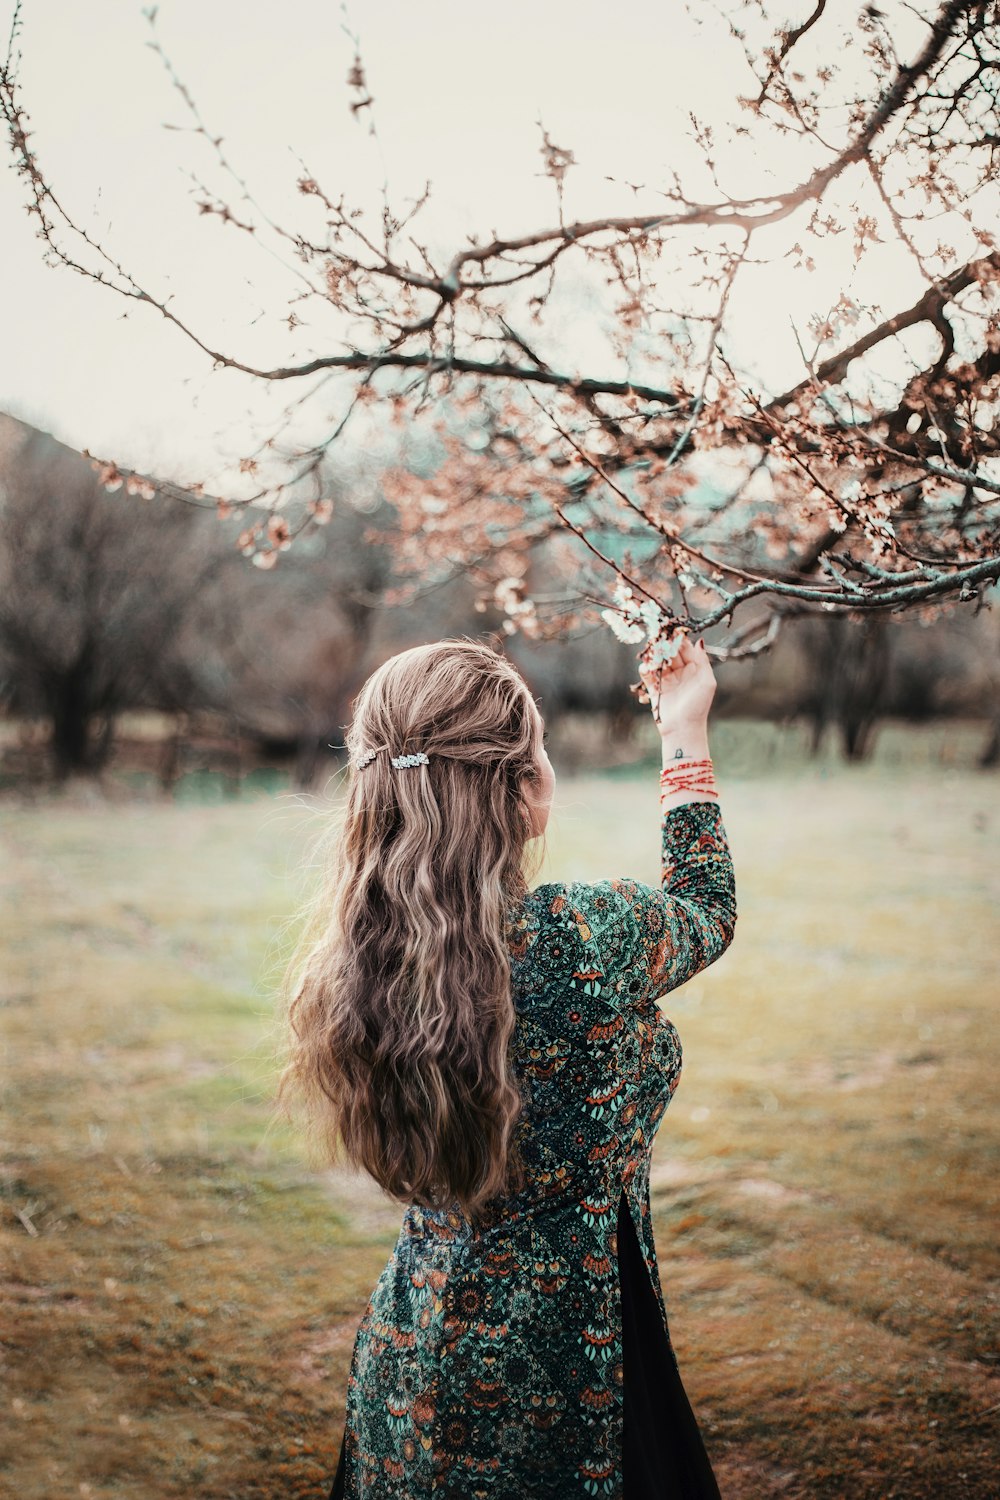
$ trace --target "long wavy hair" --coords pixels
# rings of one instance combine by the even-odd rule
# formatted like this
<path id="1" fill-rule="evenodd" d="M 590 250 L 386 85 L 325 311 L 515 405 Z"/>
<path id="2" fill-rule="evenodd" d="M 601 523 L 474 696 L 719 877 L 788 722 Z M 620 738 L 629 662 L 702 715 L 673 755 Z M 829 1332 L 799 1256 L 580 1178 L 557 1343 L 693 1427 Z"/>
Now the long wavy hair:
<path id="1" fill-rule="evenodd" d="M 526 888 L 525 854 L 531 832 L 521 784 L 537 775 L 541 721 L 525 683 L 508 659 L 484 645 L 465 640 L 449 640 L 396 654 L 369 678 L 357 698 L 346 742 L 352 764 L 343 819 L 323 894 L 319 930 L 308 933 L 288 972 L 290 1055 L 279 1092 L 298 1091 L 327 1159 L 336 1161 L 342 1151 L 395 1198 L 433 1208 L 456 1203 L 472 1219 L 493 1196 L 514 1191 L 525 1181 L 514 1134 L 523 1104 L 508 1052 L 515 1021 L 510 979 L 509 921 Z M 427 764 L 395 769 L 390 757 L 426 753 Z"/>

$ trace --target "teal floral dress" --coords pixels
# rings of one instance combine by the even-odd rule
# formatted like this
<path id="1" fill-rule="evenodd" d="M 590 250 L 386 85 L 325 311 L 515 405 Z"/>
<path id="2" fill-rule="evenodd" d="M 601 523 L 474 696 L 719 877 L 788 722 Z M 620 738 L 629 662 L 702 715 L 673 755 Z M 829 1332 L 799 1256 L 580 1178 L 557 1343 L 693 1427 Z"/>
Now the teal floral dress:
<path id="1" fill-rule="evenodd" d="M 633 1230 L 651 1283 L 642 1289 L 672 1362 L 651 1221 L 649 1178 L 652 1142 L 679 1080 L 682 1055 L 677 1031 L 655 1002 L 720 957 L 732 940 L 736 916 L 734 872 L 718 803 L 689 801 L 662 816 L 662 884 L 659 890 L 627 878 L 539 886 L 530 892 L 511 925 L 515 1065 L 526 1100 L 518 1138 L 529 1181 L 517 1195 L 496 1201 L 475 1228 L 454 1205 L 449 1209 L 406 1208 L 397 1242 L 364 1311 L 350 1361 L 342 1452 L 331 1496 L 358 1500 L 630 1500 L 623 1483 L 623 1300 L 619 1269 L 620 1229 Z"/>

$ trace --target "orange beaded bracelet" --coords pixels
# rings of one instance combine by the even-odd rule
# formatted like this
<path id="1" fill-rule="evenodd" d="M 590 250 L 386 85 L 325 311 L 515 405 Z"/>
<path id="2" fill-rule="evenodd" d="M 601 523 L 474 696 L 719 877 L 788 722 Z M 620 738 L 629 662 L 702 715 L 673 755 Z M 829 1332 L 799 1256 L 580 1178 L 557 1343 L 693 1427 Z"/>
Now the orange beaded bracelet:
<path id="1" fill-rule="evenodd" d="M 713 764 L 710 758 L 679 761 L 663 768 L 660 775 L 660 787 L 661 795 L 679 792 L 697 792 L 710 794 L 715 797 L 720 796 L 714 777 Z"/>

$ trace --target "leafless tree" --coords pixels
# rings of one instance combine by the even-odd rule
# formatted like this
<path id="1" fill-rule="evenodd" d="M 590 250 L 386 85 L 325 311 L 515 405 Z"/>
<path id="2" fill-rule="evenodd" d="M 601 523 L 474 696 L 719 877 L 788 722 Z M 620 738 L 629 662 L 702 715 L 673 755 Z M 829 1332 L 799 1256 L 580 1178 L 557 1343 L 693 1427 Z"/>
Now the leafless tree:
<path id="1" fill-rule="evenodd" d="M 178 648 L 181 634 L 223 555 L 220 547 L 207 544 L 198 512 L 175 501 L 109 494 L 78 455 L 43 434 L 33 434 L 8 458 L 0 484 L 0 680 L 6 702 L 23 713 L 35 713 L 49 721 L 54 766 L 59 774 L 97 770 L 106 762 L 120 711 L 137 706 L 190 707 L 200 691 L 192 661 Z"/>

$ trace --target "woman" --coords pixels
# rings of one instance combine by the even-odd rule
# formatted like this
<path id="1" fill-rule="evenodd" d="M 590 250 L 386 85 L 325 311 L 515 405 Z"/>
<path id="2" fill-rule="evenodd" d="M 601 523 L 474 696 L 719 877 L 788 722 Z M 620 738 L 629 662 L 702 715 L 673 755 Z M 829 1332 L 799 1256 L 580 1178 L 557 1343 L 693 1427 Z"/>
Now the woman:
<path id="1" fill-rule="evenodd" d="M 652 1231 L 648 1178 L 653 1137 L 679 1078 L 679 1037 L 655 1002 L 719 957 L 731 941 L 736 916 L 733 871 L 709 757 L 706 722 L 716 684 L 704 645 L 684 638 L 668 666 L 639 666 L 662 737 L 662 890 L 625 878 L 527 888 L 524 852 L 544 830 L 555 785 L 538 708 L 511 662 L 481 644 L 448 641 L 403 652 L 374 672 L 357 699 L 348 742 L 353 766 L 327 926 L 295 971 L 289 1080 L 303 1088 L 331 1152 L 343 1151 L 406 1206 L 397 1243 L 363 1313 L 348 1375 L 346 1426 L 330 1500 L 542 1500 L 718 1497 L 718 1490 L 673 1359 Z"/>

